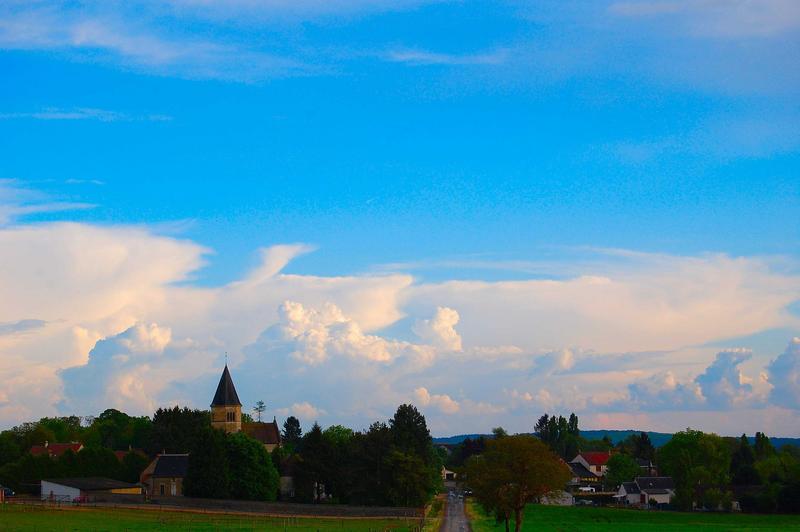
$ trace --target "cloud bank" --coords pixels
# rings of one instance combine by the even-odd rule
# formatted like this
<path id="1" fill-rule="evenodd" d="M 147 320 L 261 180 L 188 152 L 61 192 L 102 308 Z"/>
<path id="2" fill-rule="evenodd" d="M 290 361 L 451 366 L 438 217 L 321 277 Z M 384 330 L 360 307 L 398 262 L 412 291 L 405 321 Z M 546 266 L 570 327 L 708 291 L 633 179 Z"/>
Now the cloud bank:
<path id="1" fill-rule="evenodd" d="M 65 223 L 49 223 L 0 228 L 0 369 L 4 395 L 0 405 L 0 425 L 61 413 L 96 414 L 106 406 L 146 415 L 159 406 L 181 404 L 206 408 L 227 351 L 240 396 L 247 406 L 263 399 L 270 406 L 265 415 L 297 415 L 303 422 L 344 423 L 357 428 L 389 415 L 399 403 L 413 401 L 425 411 L 436 434 L 480 430 L 503 424 L 512 430 L 527 430 L 541 411 L 576 411 L 590 423 L 637 423 L 640 428 L 678 429 L 686 425 L 677 414 L 694 415 L 711 430 L 744 430 L 740 423 L 718 413 L 757 410 L 765 413 L 745 420 L 753 429 L 785 431 L 800 417 L 800 340 L 794 339 L 780 356 L 733 346 L 720 352 L 707 344 L 775 329 L 797 330 L 800 320 L 787 309 L 800 298 L 800 279 L 781 263 L 762 257 L 732 257 L 720 254 L 689 257 L 597 250 L 589 263 L 572 265 L 581 272 L 571 277 L 514 281 L 465 281 L 423 282 L 406 273 L 329 277 L 285 273 L 294 258 L 313 249 L 300 243 L 261 249 L 261 263 L 239 281 L 216 287 L 194 286 L 192 276 L 206 262 L 209 251 L 195 242 L 159 235 L 143 228 Z"/>

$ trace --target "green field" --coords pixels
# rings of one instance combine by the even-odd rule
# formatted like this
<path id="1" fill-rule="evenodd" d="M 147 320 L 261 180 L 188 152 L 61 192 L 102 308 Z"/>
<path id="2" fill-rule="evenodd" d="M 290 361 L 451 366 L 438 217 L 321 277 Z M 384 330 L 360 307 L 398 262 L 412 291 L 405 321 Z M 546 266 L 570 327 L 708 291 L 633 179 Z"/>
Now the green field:
<path id="1" fill-rule="evenodd" d="M 704 530 L 800 530 L 800 515 L 768 515 L 712 513 L 692 513 L 585 507 L 564 507 L 529 505 L 526 509 L 523 524 L 523 530 L 528 531 L 550 530 L 567 531 L 580 531 L 584 530 L 601 531 L 679 530 L 683 531 Z M 473 532 L 497 532 L 505 530 L 502 525 L 496 525 L 493 518 L 485 515 L 476 504 L 470 503 L 469 510 L 472 520 Z"/>
<path id="2" fill-rule="evenodd" d="M 400 532 L 412 532 L 418 530 L 416 521 L 385 519 L 290 518 L 196 513 L 172 511 L 80 508 L 52 509 L 48 508 L 7 504 L 0 506 L 0 531 L 119 531 L 168 530 L 199 531 L 239 530 L 310 532 L 344 531 L 369 532 L 395 531 Z"/>

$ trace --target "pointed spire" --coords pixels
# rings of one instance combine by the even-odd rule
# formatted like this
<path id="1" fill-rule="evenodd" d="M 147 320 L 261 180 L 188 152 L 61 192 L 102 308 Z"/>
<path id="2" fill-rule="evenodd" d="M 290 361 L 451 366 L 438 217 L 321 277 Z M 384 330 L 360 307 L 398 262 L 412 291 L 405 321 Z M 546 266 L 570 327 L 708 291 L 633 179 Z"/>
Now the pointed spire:
<path id="1" fill-rule="evenodd" d="M 239 399 L 228 368 L 226 364 L 222 374 L 215 394 L 211 404 L 212 407 L 217 406 L 241 406 Z"/>

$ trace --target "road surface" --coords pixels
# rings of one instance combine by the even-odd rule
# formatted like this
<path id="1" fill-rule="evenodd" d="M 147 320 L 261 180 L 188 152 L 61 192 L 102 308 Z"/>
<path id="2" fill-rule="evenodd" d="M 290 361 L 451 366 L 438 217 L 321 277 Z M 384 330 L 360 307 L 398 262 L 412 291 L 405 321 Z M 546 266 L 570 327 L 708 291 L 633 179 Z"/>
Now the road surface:
<path id="1" fill-rule="evenodd" d="M 463 495 L 460 490 L 451 490 L 448 495 L 446 506 L 446 511 L 440 532 L 471 532 L 471 528 L 465 512 Z"/>

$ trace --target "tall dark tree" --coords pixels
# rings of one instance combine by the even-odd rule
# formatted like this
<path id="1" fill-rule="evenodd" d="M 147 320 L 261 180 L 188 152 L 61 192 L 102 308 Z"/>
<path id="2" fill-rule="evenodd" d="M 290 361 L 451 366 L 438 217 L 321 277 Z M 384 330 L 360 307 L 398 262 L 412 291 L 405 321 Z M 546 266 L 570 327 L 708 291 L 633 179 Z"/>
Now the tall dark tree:
<path id="1" fill-rule="evenodd" d="M 389 422 L 389 426 L 391 430 L 394 444 L 400 451 L 421 456 L 426 455 L 430 450 L 432 440 L 428 429 L 426 423 L 425 417 L 419 412 L 415 406 L 408 404 L 404 404 L 399 406 L 393 417 Z"/>
<path id="2" fill-rule="evenodd" d="M 755 457 L 760 460 L 767 458 L 776 454 L 775 449 L 767 436 L 761 432 L 756 432 L 754 446 Z"/>
<path id="3" fill-rule="evenodd" d="M 577 414 L 571 413 L 569 417 L 568 424 L 568 433 L 573 436 L 577 438 L 580 434 L 578 423 L 578 419 Z"/>
<path id="4" fill-rule="evenodd" d="M 282 438 L 284 444 L 296 450 L 301 442 L 302 432 L 299 419 L 294 416 L 289 416 L 285 421 L 283 425 Z"/>
<path id="5" fill-rule="evenodd" d="M 388 461 L 392 445 L 392 433 L 387 424 L 382 422 L 374 422 L 365 433 L 356 433 L 351 441 L 351 452 L 355 459 L 352 465 L 352 482 L 351 502 L 356 504 L 369 505 L 383 505 L 388 504 L 388 497 L 387 492 L 389 487 L 391 471 Z"/>
<path id="6" fill-rule="evenodd" d="M 295 468 L 295 485 L 297 494 L 299 498 L 316 502 L 320 502 L 322 497 L 326 492 L 330 477 L 331 468 L 332 450 L 331 446 L 324 436 L 320 426 L 315 422 L 311 430 L 303 436 L 301 447 L 301 458 Z"/>
<path id="7" fill-rule="evenodd" d="M 730 473 L 732 483 L 736 485 L 752 485 L 760 483 L 759 475 L 755 467 L 756 456 L 745 434 L 742 434 L 737 446 L 731 457 Z"/>
<path id="8" fill-rule="evenodd" d="M 231 493 L 230 487 L 231 483 L 226 437 L 226 433 L 206 425 L 203 429 L 196 433 L 196 438 L 191 447 L 187 473 L 184 483 L 184 492 L 187 496 L 209 498 L 229 498 Z"/>
<path id="9" fill-rule="evenodd" d="M 580 449 L 580 431 L 578 425 L 578 417 L 573 413 L 567 419 L 562 416 L 544 414 L 537 421 L 534 427 L 534 431 L 535 435 L 561 457 L 566 459 L 570 459 L 574 457 Z"/>

